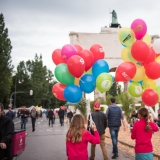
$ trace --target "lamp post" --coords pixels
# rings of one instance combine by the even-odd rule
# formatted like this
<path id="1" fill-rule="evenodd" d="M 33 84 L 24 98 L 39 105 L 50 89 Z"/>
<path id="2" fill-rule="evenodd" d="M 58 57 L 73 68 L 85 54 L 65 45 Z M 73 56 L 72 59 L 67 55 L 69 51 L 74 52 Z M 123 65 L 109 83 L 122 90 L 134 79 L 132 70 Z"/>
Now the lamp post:
<path id="1" fill-rule="evenodd" d="M 15 91 L 14 100 L 14 104 L 13 108 L 15 108 L 16 102 L 16 98 L 17 84 L 17 74 L 15 77 Z M 24 82 L 24 79 L 22 74 L 22 79 L 20 79 L 19 78 L 18 83 L 20 83 L 20 84 Z"/>

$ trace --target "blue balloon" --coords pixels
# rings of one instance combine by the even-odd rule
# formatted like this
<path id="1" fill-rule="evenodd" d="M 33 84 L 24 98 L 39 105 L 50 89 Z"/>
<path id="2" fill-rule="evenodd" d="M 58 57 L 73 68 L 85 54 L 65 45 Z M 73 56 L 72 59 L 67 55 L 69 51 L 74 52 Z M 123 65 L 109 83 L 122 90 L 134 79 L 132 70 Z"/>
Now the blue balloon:
<path id="1" fill-rule="evenodd" d="M 93 92 L 96 86 L 96 80 L 94 76 L 90 74 L 86 74 L 80 78 L 79 84 L 82 91 L 86 93 L 89 93 Z"/>
<path id="2" fill-rule="evenodd" d="M 71 84 L 73 85 L 68 85 L 64 90 L 64 96 L 67 101 L 73 103 L 78 103 L 82 98 L 82 92 L 80 88 L 81 87 Z"/>
<path id="3" fill-rule="evenodd" d="M 106 72 L 107 74 L 109 71 L 109 67 L 108 63 L 104 60 L 100 59 L 101 60 L 97 60 L 93 65 L 92 69 L 92 73 L 95 77 L 96 78 L 97 78 L 99 74 Z"/>

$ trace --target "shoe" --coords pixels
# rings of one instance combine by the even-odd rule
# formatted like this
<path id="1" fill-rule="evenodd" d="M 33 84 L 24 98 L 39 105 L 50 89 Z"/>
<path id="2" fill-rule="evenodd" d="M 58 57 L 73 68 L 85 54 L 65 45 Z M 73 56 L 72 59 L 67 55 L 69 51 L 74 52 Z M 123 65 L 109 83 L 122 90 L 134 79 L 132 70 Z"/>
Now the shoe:
<path id="1" fill-rule="evenodd" d="M 115 159 L 120 156 L 118 154 L 114 154 L 112 157 L 112 159 Z"/>

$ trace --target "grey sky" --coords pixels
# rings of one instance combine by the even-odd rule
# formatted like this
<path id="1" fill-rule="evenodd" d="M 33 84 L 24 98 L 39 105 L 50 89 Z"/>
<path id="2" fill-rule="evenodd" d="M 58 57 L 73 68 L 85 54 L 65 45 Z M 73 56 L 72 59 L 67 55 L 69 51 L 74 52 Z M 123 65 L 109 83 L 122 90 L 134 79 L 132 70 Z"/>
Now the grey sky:
<path id="1" fill-rule="evenodd" d="M 138 18 L 142 19 L 146 22 L 148 29 L 148 33 L 152 35 L 155 34 L 160 34 L 160 1 L 156 0 L 133 0 L 135 1 L 122 0 L 57 0 L 0 0 L 0 13 L 3 13 L 5 21 L 5 26 L 9 31 L 9 37 L 11 40 L 13 48 L 11 53 L 13 65 L 17 66 L 18 63 L 23 60 L 25 61 L 30 59 L 34 59 L 35 53 L 39 54 L 41 53 L 43 57 L 44 63 L 48 68 L 54 71 L 55 65 L 53 64 L 51 56 L 53 51 L 58 48 L 62 48 L 66 44 L 70 43 L 69 40 L 69 35 L 70 31 L 81 32 L 90 32 L 99 33 L 102 26 L 109 26 L 109 23 L 111 23 L 111 14 L 109 14 L 109 8 L 111 12 L 114 9 L 117 13 L 118 17 L 118 21 L 122 27 L 130 27 L 132 21 Z"/>

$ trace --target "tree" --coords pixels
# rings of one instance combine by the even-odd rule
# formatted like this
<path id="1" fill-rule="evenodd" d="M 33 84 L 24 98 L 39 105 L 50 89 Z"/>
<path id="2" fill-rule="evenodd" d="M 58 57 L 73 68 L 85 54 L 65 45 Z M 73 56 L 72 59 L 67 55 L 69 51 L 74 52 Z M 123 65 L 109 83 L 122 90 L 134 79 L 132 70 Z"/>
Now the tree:
<path id="1" fill-rule="evenodd" d="M 135 108 L 135 105 L 134 98 L 129 95 L 128 92 L 125 92 L 121 93 L 121 94 L 117 96 L 117 101 L 115 102 L 122 104 L 122 109 L 125 113 L 125 115 L 128 121 L 129 121 L 130 117 L 130 115 Z"/>
<path id="2" fill-rule="evenodd" d="M 121 93 L 121 85 L 120 85 L 116 82 L 114 82 L 111 87 L 109 91 L 107 93 L 106 91 L 106 96 L 108 94 L 113 96 L 114 97 L 115 97 L 119 94 Z"/>
<path id="3" fill-rule="evenodd" d="M 6 105 L 8 104 L 9 100 L 9 96 L 12 83 L 12 73 L 13 67 L 11 63 L 12 63 L 11 58 L 11 52 L 12 48 L 10 39 L 8 37 L 8 30 L 9 29 L 5 28 L 5 24 L 3 14 L 0 14 L 0 74 L 1 72 L 0 81 L 0 102 L 1 102 Z"/>

